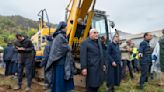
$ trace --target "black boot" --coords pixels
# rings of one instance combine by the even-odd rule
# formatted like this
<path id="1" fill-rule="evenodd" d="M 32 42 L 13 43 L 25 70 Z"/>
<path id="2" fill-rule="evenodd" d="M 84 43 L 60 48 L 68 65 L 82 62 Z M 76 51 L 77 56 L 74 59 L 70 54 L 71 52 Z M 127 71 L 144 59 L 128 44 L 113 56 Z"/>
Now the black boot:
<path id="1" fill-rule="evenodd" d="M 146 77 L 145 82 L 148 82 L 148 77 Z"/>
<path id="2" fill-rule="evenodd" d="M 142 90 L 144 89 L 144 86 L 142 85 L 141 84 L 139 88 Z"/>
<path id="3" fill-rule="evenodd" d="M 114 86 L 110 87 L 109 88 L 107 92 L 115 92 Z"/>

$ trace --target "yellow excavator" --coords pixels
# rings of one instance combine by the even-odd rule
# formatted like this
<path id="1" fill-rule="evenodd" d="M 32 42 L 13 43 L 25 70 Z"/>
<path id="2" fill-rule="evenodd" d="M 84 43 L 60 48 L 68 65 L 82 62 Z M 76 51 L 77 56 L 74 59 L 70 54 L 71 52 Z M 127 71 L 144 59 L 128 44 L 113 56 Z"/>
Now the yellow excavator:
<path id="1" fill-rule="evenodd" d="M 96 0 L 70 0 L 69 4 L 67 5 L 66 12 L 67 30 L 67 35 L 69 39 L 69 43 L 71 47 L 72 45 L 74 56 L 74 57 L 78 59 L 79 57 L 79 49 L 80 43 L 88 37 L 89 30 L 92 28 L 94 28 L 98 30 L 101 36 L 102 35 L 103 35 L 107 37 L 108 40 L 109 38 L 109 30 L 108 32 L 109 26 L 109 22 L 107 18 L 106 12 L 104 11 L 96 10 L 94 9 L 96 2 Z M 80 18 L 85 26 L 85 28 L 81 31 L 83 32 L 79 32 L 78 25 L 79 27 L 78 21 Z M 79 37 L 75 36 L 78 34 L 79 34 Z"/>
<path id="2" fill-rule="evenodd" d="M 96 10 L 94 9 L 96 2 L 96 0 L 70 0 L 70 1 L 66 8 L 66 12 L 67 30 L 67 35 L 69 39 L 69 43 L 72 47 L 75 58 L 79 59 L 79 49 L 80 43 L 88 37 L 89 30 L 92 28 L 94 28 L 98 30 L 100 34 L 101 35 L 106 36 L 108 40 L 109 38 L 109 30 L 108 32 L 109 26 L 109 22 L 105 11 Z M 51 28 L 50 25 L 48 15 L 46 9 L 42 9 L 38 14 L 39 18 L 39 30 L 31 39 L 35 47 L 36 53 L 36 59 L 38 60 L 42 60 L 43 56 L 43 51 L 46 44 L 45 37 L 51 35 L 52 35 L 53 32 L 55 32 L 55 28 Z M 79 27 L 78 20 L 81 19 L 83 23 L 84 26 L 81 31 L 83 32 L 78 32 L 78 25 Z M 47 22 L 44 21 L 44 18 L 46 14 Z M 77 35 L 78 33 L 78 37 Z"/>
<path id="3" fill-rule="evenodd" d="M 79 59 L 80 51 L 80 46 L 81 42 L 87 38 L 90 29 L 93 28 L 97 29 L 99 32 L 100 36 L 106 36 L 107 38 L 107 40 L 109 40 L 109 36 L 110 32 L 107 30 L 109 30 L 109 26 L 112 27 L 114 27 L 114 23 L 108 23 L 110 22 L 107 18 L 106 12 L 104 11 L 97 10 L 94 8 L 96 3 L 96 0 L 70 0 L 70 1 L 66 9 L 66 13 L 67 29 L 67 35 L 69 39 L 69 45 L 72 46 L 72 52 L 76 62 L 76 67 L 80 69 L 80 63 L 79 65 L 80 57 Z M 74 80 L 76 87 L 85 87 L 85 78 L 79 74 L 75 76 Z M 83 21 L 83 25 L 82 22 L 80 25 L 82 25 L 85 27 L 80 27 L 81 29 L 77 29 L 79 28 L 79 24 L 79 20 Z M 78 31 L 81 30 L 81 32 Z M 78 37 L 77 35 L 78 33 Z"/>
<path id="4" fill-rule="evenodd" d="M 72 48 L 72 52 L 76 62 L 76 66 L 79 70 L 80 68 L 80 63 L 79 65 L 80 57 L 79 59 L 80 51 L 80 46 L 81 42 L 87 38 L 90 29 L 93 28 L 97 29 L 99 32 L 100 36 L 106 36 L 108 41 L 109 39 L 109 25 L 111 28 L 111 25 L 108 24 L 110 24 L 107 18 L 106 12 L 104 11 L 96 10 L 94 9 L 96 2 L 96 0 L 70 0 L 70 1 L 66 8 L 66 14 L 67 30 L 67 36 L 69 40 L 69 44 Z M 36 48 L 36 57 L 38 57 L 38 59 L 42 58 L 44 48 L 41 47 L 43 47 L 47 44 L 45 43 L 44 43 L 42 38 L 47 35 L 49 35 L 55 31 L 55 29 L 53 29 L 48 26 L 46 26 L 46 24 L 43 20 L 45 10 L 41 10 L 39 13 L 39 17 L 40 15 L 41 17 L 39 21 L 39 32 L 35 34 L 32 38 L 32 40 Z M 85 78 L 79 74 L 77 75 L 74 77 L 75 86 L 79 88 L 84 88 L 85 86 Z M 79 20 L 83 22 L 84 23 L 79 24 Z M 112 25 L 113 28 L 115 26 L 113 25 Z M 78 27 L 81 25 L 82 27 Z M 79 30 L 80 30 L 82 31 L 80 32 Z M 82 28 L 80 29 L 78 28 Z"/>
<path id="5" fill-rule="evenodd" d="M 45 47 L 47 43 L 46 38 L 46 36 L 50 36 L 51 35 L 55 32 L 55 28 L 51 28 L 49 21 L 48 15 L 46 9 L 41 10 L 38 14 L 39 18 L 39 31 L 32 36 L 31 39 L 34 45 L 36 52 L 35 60 L 38 61 L 42 61 L 43 57 L 43 55 L 44 47 Z M 46 14 L 47 22 L 44 20 L 44 17 Z"/>
<path id="6" fill-rule="evenodd" d="M 69 37 L 69 44 L 72 46 L 74 43 L 79 42 L 76 40 L 80 40 L 79 41 L 80 42 L 85 39 L 87 38 L 89 30 L 91 29 L 89 28 L 95 28 L 100 31 L 100 34 L 107 34 L 105 35 L 109 37 L 108 34 L 108 22 L 107 17 L 104 11 L 95 10 L 94 8 L 95 6 L 96 0 L 70 0 L 70 1 L 66 9 L 67 28 L 67 34 Z M 75 37 L 76 29 L 77 31 L 76 27 L 77 29 L 78 19 L 80 18 L 87 24 L 85 24 L 86 26 L 83 32 L 83 35 L 79 38 L 81 39 L 78 39 Z M 70 22 L 73 21 L 73 23 Z"/>

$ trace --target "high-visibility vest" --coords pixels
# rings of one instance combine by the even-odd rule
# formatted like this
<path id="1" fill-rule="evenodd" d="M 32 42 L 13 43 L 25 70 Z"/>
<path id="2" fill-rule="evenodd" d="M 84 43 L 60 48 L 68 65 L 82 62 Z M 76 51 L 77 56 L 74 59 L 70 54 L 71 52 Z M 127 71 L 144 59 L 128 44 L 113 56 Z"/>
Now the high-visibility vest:
<path id="1" fill-rule="evenodd" d="M 132 50 L 131 60 L 137 59 L 138 61 L 139 58 L 138 53 L 139 53 L 137 48 L 135 46 Z M 135 57 L 133 56 L 136 55 Z"/>

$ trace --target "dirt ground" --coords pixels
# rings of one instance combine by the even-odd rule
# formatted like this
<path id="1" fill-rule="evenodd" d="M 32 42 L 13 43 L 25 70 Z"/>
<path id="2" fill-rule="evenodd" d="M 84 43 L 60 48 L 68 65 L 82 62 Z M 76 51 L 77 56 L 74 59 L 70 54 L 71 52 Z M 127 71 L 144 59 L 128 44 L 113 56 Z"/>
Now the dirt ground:
<path id="1" fill-rule="evenodd" d="M 12 89 L 17 86 L 17 79 L 12 78 L 11 76 L 7 77 L 5 77 L 2 75 L 0 75 L 0 81 L 1 79 L 0 84 L 0 92 L 26 92 L 24 91 L 26 87 L 25 83 L 26 84 L 25 80 L 24 78 L 23 83 L 22 90 L 18 90 L 20 91 Z M 31 91 L 29 92 L 45 92 L 44 87 L 45 86 L 40 85 L 37 83 L 33 82 L 32 85 Z"/>
<path id="2" fill-rule="evenodd" d="M 14 89 L 17 85 L 17 79 L 12 77 L 13 76 L 4 76 L 4 69 L 2 68 L 0 68 L 0 92 L 25 92 L 26 84 L 26 78 L 23 79 L 23 83 L 22 88 L 21 90 L 14 90 Z M 33 79 L 31 91 L 30 89 L 30 92 L 46 92 L 45 86 L 42 85 L 44 85 L 43 81 L 41 82 L 36 81 L 36 79 Z M 84 88 L 76 87 L 75 90 L 71 91 L 74 92 L 85 92 Z M 39 81 L 41 81 L 40 79 Z"/>
<path id="3" fill-rule="evenodd" d="M 22 90 L 17 91 L 19 90 L 14 90 L 14 86 L 15 88 L 17 85 L 17 79 L 12 77 L 13 76 L 6 76 L 8 77 L 4 76 L 4 69 L 2 68 L 0 68 L 0 92 L 25 92 L 26 85 L 26 81 L 24 80 L 26 80 L 24 77 L 23 81 Z M 33 79 L 32 87 L 30 92 L 45 92 L 45 90 L 44 86 L 39 84 L 39 83 L 34 80 L 36 79 Z"/>
<path id="4" fill-rule="evenodd" d="M 159 86 L 157 85 L 158 81 L 156 77 L 154 80 L 149 80 L 149 82 L 147 83 L 145 83 L 145 87 L 144 90 L 140 90 L 138 87 L 139 77 L 140 77 L 140 73 L 136 73 L 134 74 L 135 78 L 136 79 L 130 80 L 129 74 L 126 79 L 122 81 L 120 87 L 116 87 L 116 92 L 164 92 L 164 88 L 163 86 Z M 0 92 L 25 92 L 26 85 L 25 78 L 23 79 L 23 83 L 22 90 L 18 91 L 12 89 L 16 86 L 17 86 L 17 79 L 13 78 L 10 76 L 6 77 L 6 75 L 5 77 L 2 71 L 4 70 L 0 68 Z M 47 91 L 43 88 L 45 88 L 42 84 L 44 83 L 40 83 L 36 81 L 35 80 L 34 78 L 32 85 L 31 91 L 29 92 L 44 92 Z M 107 89 L 106 84 L 104 86 L 103 84 L 99 91 L 100 92 L 106 92 Z M 83 88 L 79 88 L 77 86 L 74 91 L 71 92 L 85 92 Z"/>

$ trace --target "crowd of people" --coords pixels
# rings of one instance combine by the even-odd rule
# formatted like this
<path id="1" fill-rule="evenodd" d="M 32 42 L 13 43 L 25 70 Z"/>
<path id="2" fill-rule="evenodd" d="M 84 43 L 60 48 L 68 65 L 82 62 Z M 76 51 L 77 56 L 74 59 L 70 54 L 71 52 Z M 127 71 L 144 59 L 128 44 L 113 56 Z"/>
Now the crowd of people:
<path id="1" fill-rule="evenodd" d="M 131 79 L 133 81 L 135 72 L 141 73 L 140 78 L 139 86 L 140 84 L 140 89 L 144 89 L 144 83 L 148 81 L 149 78 L 154 80 L 154 73 L 157 73 L 159 81 L 159 85 L 164 86 L 164 46 L 164 30 L 162 30 L 163 35 L 160 39 L 156 45 L 154 49 L 150 46 L 150 42 L 153 37 L 151 32 L 145 33 L 143 37 L 144 39 L 140 44 L 139 48 L 136 47 L 132 40 L 128 39 L 123 43 L 120 42 L 120 37 L 117 33 L 113 36 L 111 41 L 108 41 L 106 37 L 104 36 L 100 38 L 99 35 L 98 30 L 94 29 L 89 30 L 89 35 L 87 39 L 83 41 L 80 47 L 80 56 L 81 74 L 86 77 L 86 88 L 87 92 L 98 92 L 98 90 L 104 81 L 107 82 L 108 92 L 115 92 L 115 86 L 119 86 L 121 82 L 126 76 L 127 68 Z M 44 67 L 45 77 L 45 82 L 48 86 L 50 92 L 69 92 L 74 89 L 74 82 L 73 78 L 77 71 L 73 57 L 72 53 L 72 49 L 68 43 L 68 39 L 66 35 L 66 31 L 67 25 L 65 22 L 60 22 L 57 28 L 52 37 L 51 36 L 47 37 L 48 43 L 44 50 L 44 58 L 40 66 Z M 21 89 L 22 85 L 22 81 L 24 66 L 26 69 L 25 73 L 27 80 L 27 85 L 26 91 L 30 91 L 31 87 L 32 81 L 33 64 L 35 60 L 35 50 L 31 40 L 18 33 L 16 36 L 17 39 L 13 46 L 12 43 L 8 43 L 7 47 L 4 50 L 4 54 L 3 58 L 6 65 L 5 72 L 6 76 L 10 75 L 14 75 L 18 77 L 18 86 L 13 89 L 17 90 Z"/>

